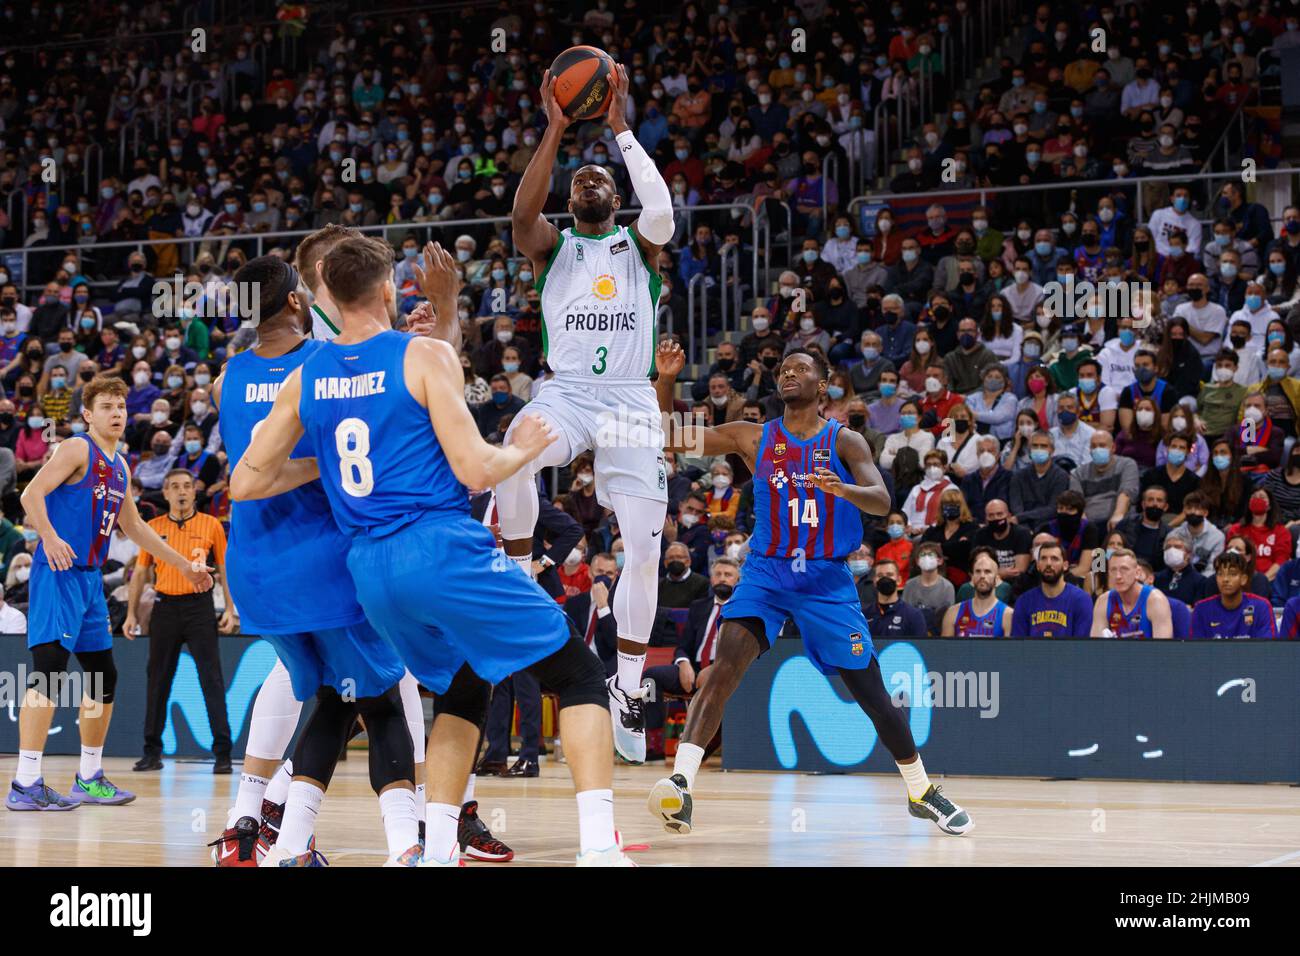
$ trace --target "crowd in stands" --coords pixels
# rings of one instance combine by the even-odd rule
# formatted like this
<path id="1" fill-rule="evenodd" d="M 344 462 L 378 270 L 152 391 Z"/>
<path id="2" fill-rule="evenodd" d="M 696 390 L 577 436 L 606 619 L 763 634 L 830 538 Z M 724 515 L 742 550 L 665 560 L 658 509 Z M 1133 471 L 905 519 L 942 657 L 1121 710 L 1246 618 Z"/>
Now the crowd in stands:
<path id="1" fill-rule="evenodd" d="M 721 342 L 684 394 L 681 408 L 712 423 L 779 417 L 774 371 L 791 348 L 820 350 L 833 368 L 822 413 L 865 435 L 893 492 L 894 511 L 865 521 L 866 542 L 849 562 L 875 618 L 901 600 L 909 628 L 938 634 L 943 610 L 969 593 L 976 549 L 992 549 L 999 595 L 1010 605 L 1037 579 L 1037 552 L 1050 538 L 1063 545 L 1070 578 L 1094 593 L 1093 549 L 1135 551 L 1143 575 L 1167 592 L 1206 597 L 1219 553 L 1240 549 L 1258 572 L 1250 588 L 1281 608 L 1300 593 L 1294 543 L 1300 528 L 1300 209 L 1291 204 L 1276 217 L 1236 178 L 1146 186 L 1139 208 L 1137 176 L 1196 173 L 1237 109 L 1255 101 L 1260 51 L 1300 43 L 1297 11 L 1266 2 L 1028 7 L 1013 49 L 972 93 L 944 55 L 977 15 L 976 3 L 685 3 L 667 14 L 636 0 L 597 0 L 577 19 L 545 3 L 473 7 L 451 22 L 427 12 L 359 15 L 285 43 L 272 23 L 216 31 L 207 57 L 129 36 L 178 26 L 181 5 L 159 2 L 125 14 L 124 39 L 97 50 L 14 46 L 0 60 L 0 426 L 0 530 L 7 587 L 34 545 L 16 496 L 60 439 L 80 430 L 79 388 L 97 373 L 119 374 L 131 386 L 125 444 L 141 506 L 161 505 L 161 479 L 174 466 L 194 473 L 200 509 L 225 518 L 229 467 L 209 389 L 227 357 L 250 341 L 237 316 L 204 308 L 258 250 L 291 256 L 297 239 L 273 234 L 334 224 L 388 227 L 403 313 L 420 301 L 412 269 L 426 238 L 440 238 L 462 263 L 465 396 L 484 436 L 496 441 L 548 378 L 534 265 L 514 253 L 507 221 L 515 188 L 545 125 L 538 84 L 551 56 L 572 43 L 601 45 L 629 67 L 629 121 L 672 188 L 680 229 L 657 263 L 673 330 L 686 327 L 688 283 L 702 274 L 710 296 L 729 281 L 746 304 L 743 337 Z M 755 518 L 744 461 L 670 456 L 662 606 L 681 612 L 706 599 L 719 560 L 742 566 Z M 617 526 L 595 499 L 590 455 L 563 470 L 555 503 L 581 524 L 584 538 L 560 567 L 564 598 L 591 592 L 593 561 L 613 587 L 622 555 Z M 875 120 L 898 125 L 904 98 L 918 105 L 927 82 L 935 105 L 863 214 L 850 210 L 849 156 L 859 159 Z M 595 121 L 566 130 L 547 211 L 564 211 L 569 175 L 585 162 L 607 165 L 627 201 L 632 194 L 609 128 Z M 722 257 L 748 249 L 752 216 L 765 216 L 796 251 L 763 289 L 723 276 Z M 76 4 L 5 10 L 11 43 L 49 33 L 45 18 L 91 30 Z M 199 308 L 160 308 L 155 282 L 178 274 L 204 290 Z M 1001 194 L 975 207 L 970 188 L 1044 184 L 1105 179 L 1103 186 Z M 923 219 L 888 193 L 933 192 Z M 118 138 L 139 126 L 141 146 L 119 163 Z M 475 38 L 503 28 L 507 47 L 496 53 Z M 1090 288 L 1062 305 L 1054 289 Z M 41 174 L 50 159 L 62 177 L 53 185 Z"/>

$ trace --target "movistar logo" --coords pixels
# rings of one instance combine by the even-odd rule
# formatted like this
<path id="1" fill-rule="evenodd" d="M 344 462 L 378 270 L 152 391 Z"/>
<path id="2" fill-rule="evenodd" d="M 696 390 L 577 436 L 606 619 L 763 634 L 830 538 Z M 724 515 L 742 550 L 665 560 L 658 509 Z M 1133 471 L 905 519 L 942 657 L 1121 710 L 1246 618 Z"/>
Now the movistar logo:
<path id="1" fill-rule="evenodd" d="M 769 727 L 776 756 L 782 767 L 792 770 L 800 762 L 791 725 L 795 713 L 801 717 L 821 755 L 836 766 L 854 767 L 868 759 L 875 746 L 878 734 L 870 719 L 854 701 L 841 698 L 829 681 L 806 656 L 798 655 L 783 662 L 773 680 L 769 700 Z M 915 673 L 926 674 L 925 661 L 919 650 L 909 642 L 893 643 L 877 655 L 886 689 L 909 685 Z M 925 694 L 909 695 L 909 716 L 911 733 L 919 749 L 928 741 L 932 714 L 931 705 Z"/>
<path id="2" fill-rule="evenodd" d="M 188 652 L 182 652 L 166 707 L 167 719 L 163 735 L 164 753 L 173 754 L 177 751 L 177 737 L 173 719 L 173 704 L 178 707 L 197 745 L 203 749 L 211 749 L 213 737 L 194 660 Z M 234 676 L 227 684 L 226 703 L 232 738 L 237 739 L 241 734 L 245 719 L 249 715 L 257 692 L 277 660 L 276 652 L 268 642 L 259 640 L 248 647 L 236 666 Z"/>

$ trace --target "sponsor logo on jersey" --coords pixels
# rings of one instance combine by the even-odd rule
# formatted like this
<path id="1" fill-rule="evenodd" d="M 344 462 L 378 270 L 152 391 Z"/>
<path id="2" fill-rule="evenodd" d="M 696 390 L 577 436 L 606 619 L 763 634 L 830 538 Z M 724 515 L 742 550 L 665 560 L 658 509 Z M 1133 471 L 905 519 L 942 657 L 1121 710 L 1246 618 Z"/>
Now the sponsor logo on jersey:
<path id="1" fill-rule="evenodd" d="M 831 450 L 828 448 L 824 448 L 820 449 L 814 449 L 812 459 L 815 462 L 829 462 L 831 459 Z"/>
<path id="2" fill-rule="evenodd" d="M 633 312 L 603 313 L 571 313 L 565 316 L 564 331 L 595 332 L 636 331 L 637 313 Z"/>
<path id="3" fill-rule="evenodd" d="M 1255 613 L 1253 604 L 1247 603 L 1243 609 L 1243 622 L 1247 628 L 1253 626 Z"/>
<path id="4" fill-rule="evenodd" d="M 615 255 L 621 253 L 629 251 L 630 246 L 627 240 L 623 240 L 611 246 L 611 255 Z"/>
<path id="5" fill-rule="evenodd" d="M 592 290 L 592 294 L 603 301 L 607 301 L 613 298 L 617 295 L 617 284 L 614 276 L 610 274 L 602 274 L 593 279 Z"/>
<path id="6" fill-rule="evenodd" d="M 786 442 L 776 442 L 773 447 L 774 456 L 779 458 L 785 456 L 786 452 Z"/>
<path id="7" fill-rule="evenodd" d="M 783 469 L 778 469 L 773 472 L 769 480 L 773 487 L 780 489 L 787 485 L 788 479 Z"/>
<path id="8" fill-rule="evenodd" d="M 315 400 L 356 398 L 385 393 L 384 380 L 386 372 L 381 370 L 346 377 L 332 376 L 319 378 L 315 381 L 314 396 Z"/>

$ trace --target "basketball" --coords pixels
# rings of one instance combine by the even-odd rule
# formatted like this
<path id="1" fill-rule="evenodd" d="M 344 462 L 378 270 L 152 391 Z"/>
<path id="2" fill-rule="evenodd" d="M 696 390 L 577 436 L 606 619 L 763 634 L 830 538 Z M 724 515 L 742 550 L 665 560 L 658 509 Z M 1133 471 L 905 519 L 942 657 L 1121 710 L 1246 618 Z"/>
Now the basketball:
<path id="1" fill-rule="evenodd" d="M 603 115 L 608 107 L 611 88 L 609 80 L 614 70 L 613 60 L 604 50 L 589 46 L 575 46 L 564 51 L 553 62 L 550 68 L 556 98 L 566 115 L 575 120 L 590 120 Z"/>

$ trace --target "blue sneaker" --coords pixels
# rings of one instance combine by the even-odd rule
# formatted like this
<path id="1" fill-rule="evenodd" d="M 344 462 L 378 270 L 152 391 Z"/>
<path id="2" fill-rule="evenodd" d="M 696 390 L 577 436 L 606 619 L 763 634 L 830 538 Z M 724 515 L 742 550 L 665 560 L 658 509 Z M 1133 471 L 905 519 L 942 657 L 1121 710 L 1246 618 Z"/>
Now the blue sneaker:
<path id="1" fill-rule="evenodd" d="M 7 809 L 15 811 L 62 811 L 76 809 L 80 802 L 65 797 L 44 784 L 42 777 L 31 785 L 24 787 L 13 781 L 6 802 Z"/>
<path id="2" fill-rule="evenodd" d="M 85 780 L 77 773 L 67 799 L 76 803 L 107 805 L 122 805 L 133 801 L 137 795 L 118 787 L 106 779 L 101 768 L 90 780 Z"/>

